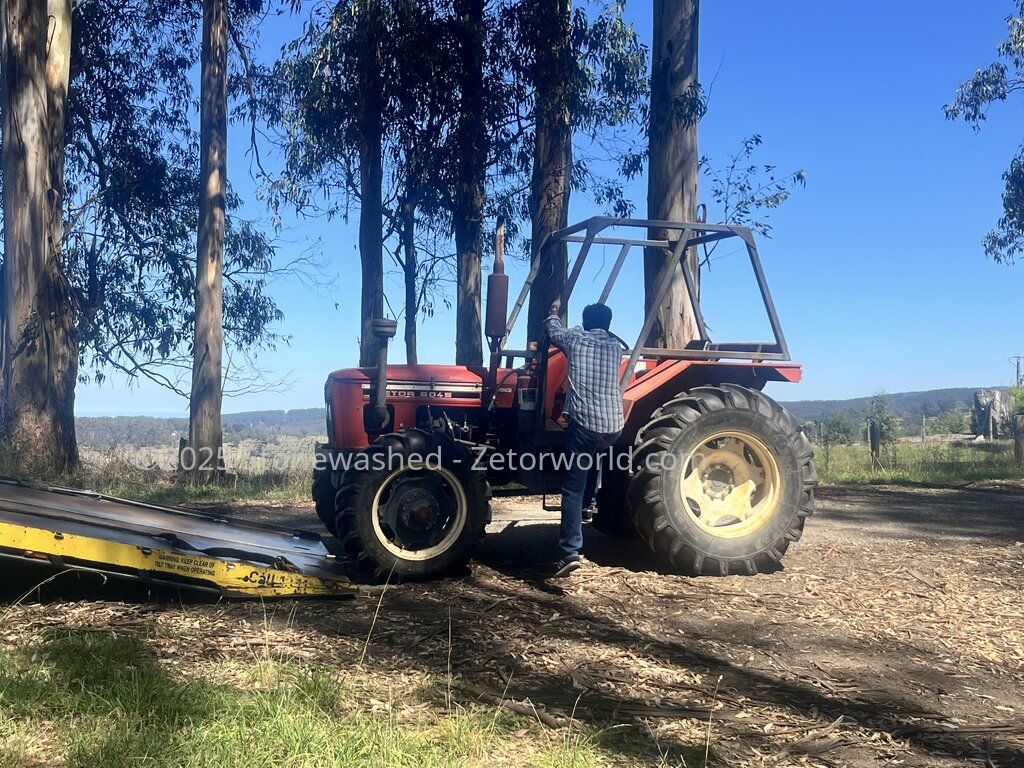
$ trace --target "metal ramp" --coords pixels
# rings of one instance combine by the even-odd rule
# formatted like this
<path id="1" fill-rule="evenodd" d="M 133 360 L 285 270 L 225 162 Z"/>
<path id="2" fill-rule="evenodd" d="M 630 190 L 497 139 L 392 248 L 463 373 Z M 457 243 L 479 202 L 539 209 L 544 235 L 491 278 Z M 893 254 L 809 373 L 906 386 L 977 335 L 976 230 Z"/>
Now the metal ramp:
<path id="1" fill-rule="evenodd" d="M 54 569 L 99 572 L 110 576 L 216 592 L 228 597 L 329 597 L 351 595 L 358 590 L 316 533 L 112 497 L 94 492 L 47 486 L 10 478 L 0 478 L 0 559 L 26 564 L 48 562 Z"/>

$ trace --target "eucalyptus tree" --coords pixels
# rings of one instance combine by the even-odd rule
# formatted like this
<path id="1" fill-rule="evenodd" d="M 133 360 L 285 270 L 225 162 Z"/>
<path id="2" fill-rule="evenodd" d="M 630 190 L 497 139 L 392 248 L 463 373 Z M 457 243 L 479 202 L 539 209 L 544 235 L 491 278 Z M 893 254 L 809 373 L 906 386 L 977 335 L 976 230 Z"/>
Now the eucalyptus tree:
<path id="1" fill-rule="evenodd" d="M 985 67 L 978 69 L 972 77 L 959 86 L 953 101 L 944 107 L 946 118 L 952 120 L 962 119 L 979 132 L 988 118 L 988 111 L 994 105 L 1024 91 L 1024 0 L 1014 2 L 1014 12 L 1007 17 L 1007 37 L 997 47 L 998 60 Z M 1004 189 L 1002 199 L 1003 212 L 995 226 L 983 239 L 984 253 L 998 263 L 1013 263 L 1024 250 L 1024 144 L 1022 144 L 1003 175 Z"/>
<path id="2" fill-rule="evenodd" d="M 228 0 L 203 0 L 203 12 L 200 66 L 200 143 L 199 214 L 197 241 L 192 377 L 189 401 L 189 427 L 188 454 L 180 457 L 180 464 L 189 470 L 222 470 L 223 454 L 223 437 L 221 419 L 223 392 L 223 271 L 227 178 L 228 50 Z"/>
<path id="3" fill-rule="evenodd" d="M 3 3 L 0 36 L 3 42 L 0 111 L 3 116 L 3 170 L 4 258 L 0 270 L 0 439 L 10 460 L 30 471 L 59 472 L 73 468 L 79 462 L 73 422 L 74 387 L 78 360 L 66 278 L 62 262 L 62 219 L 64 112 L 68 85 L 71 15 L 69 2 L 32 2 L 13 0 Z"/>
<path id="4" fill-rule="evenodd" d="M 697 137 L 698 123 L 707 107 L 698 76 L 699 0 L 653 0 L 653 43 L 652 52 L 647 213 L 650 220 L 695 221 L 697 217 L 699 161 Z M 690 304 L 681 267 L 677 269 L 673 281 L 661 306 L 657 307 L 657 317 L 647 341 L 648 346 L 682 348 L 696 336 L 695 314 Z M 657 277 L 670 253 L 654 247 L 645 249 L 645 310 L 651 311 Z M 699 269 L 695 253 L 689 252 L 686 265 L 695 284 L 699 279 Z M 650 239 L 665 240 L 675 235 L 670 231 L 655 229 L 649 233 Z"/>
<path id="5" fill-rule="evenodd" d="M 454 173 L 451 212 L 456 251 L 456 364 L 481 365 L 483 361 L 481 299 L 483 240 L 487 174 L 490 158 L 490 127 L 488 117 L 488 105 L 495 93 L 487 64 L 488 45 L 490 40 L 485 0 L 454 0 L 456 77 L 460 99 L 454 133 Z"/>
<path id="6" fill-rule="evenodd" d="M 70 203 L 66 213 L 71 229 L 68 246 L 85 359 L 98 379 L 111 369 L 132 378 L 144 377 L 186 396 L 194 325 L 195 259 L 199 226 L 200 144 L 194 125 L 198 105 L 189 74 L 200 59 L 201 4 L 171 0 L 93 0 L 75 4 L 75 29 L 66 149 Z M 229 186 L 225 190 L 223 293 L 224 336 L 227 344 L 240 353 L 282 340 L 272 328 L 282 316 L 268 292 L 269 279 L 277 272 L 274 242 L 258 222 L 240 215 L 242 203 Z M 230 5 L 242 32 L 241 19 L 257 5 L 237 0 Z"/>
<path id="7" fill-rule="evenodd" d="M 187 396 L 193 324 L 199 177 L 198 144 L 192 122 L 196 106 L 189 75 L 199 57 L 200 5 L 172 0 L 83 0 L 72 5 L 69 77 L 64 120 L 49 126 L 54 137 L 63 125 L 63 140 L 52 146 L 53 158 L 64 157 L 63 190 L 56 169 L 49 199 L 58 203 L 61 234 L 51 224 L 50 237 L 57 245 L 49 265 L 59 267 L 58 298 L 56 313 L 37 312 L 21 342 L 4 350 L 36 348 L 41 340 L 52 343 L 55 328 L 66 326 L 71 350 L 66 374 L 61 375 L 67 396 L 40 396 L 37 408 L 4 397 L 11 411 L 64 424 L 62 457 L 47 460 L 45 470 L 55 472 L 73 465 L 73 396 L 76 379 L 101 381 L 113 370 L 131 379 L 146 378 Z M 242 353 L 279 340 L 272 327 L 282 316 L 267 292 L 268 280 L 275 272 L 273 243 L 256 223 L 238 216 L 239 200 L 228 188 L 226 198 L 224 281 L 224 333 L 231 348 Z M 14 277 L 25 237 L 5 237 L 4 272 Z M 46 380 L 32 379 L 39 392 L 46 392 Z M 5 284 L 4 307 L 14 294 Z"/>
<path id="8" fill-rule="evenodd" d="M 504 214 L 514 236 L 520 221 L 536 219 L 533 241 L 564 218 L 569 187 L 596 186 L 596 163 L 571 158 L 572 135 L 581 133 L 592 139 L 606 129 L 645 121 L 646 54 L 622 16 L 622 3 L 573 9 L 566 0 L 558 0 L 556 12 L 531 0 L 439 0 L 413 3 L 408 0 L 348 0 L 315 5 L 300 37 L 286 46 L 281 59 L 266 76 L 261 117 L 275 129 L 284 155 L 284 171 L 265 186 L 273 208 L 288 204 L 305 214 L 348 215 L 358 206 L 362 279 L 361 315 L 364 329 L 379 310 L 383 288 L 383 252 L 391 242 L 404 275 L 407 331 L 414 333 L 414 294 L 422 302 L 429 281 L 438 279 L 436 248 L 427 270 L 417 266 L 419 236 L 408 234 L 415 228 L 444 252 L 446 246 L 456 272 L 456 360 L 472 366 L 482 362 L 480 295 L 482 261 L 488 250 L 484 219 Z M 376 361 L 376 346 L 365 329 L 361 341 L 361 365 Z M 373 88 L 367 88 L 367 62 L 373 60 Z M 565 187 L 565 197 L 538 192 L 560 186 Z M 605 184 L 599 194 L 611 200 L 614 186 Z M 552 141 L 555 155 L 537 154 Z"/>
<path id="9" fill-rule="evenodd" d="M 564 245 L 539 250 L 545 236 L 565 225 L 572 190 L 589 190 L 599 202 L 609 204 L 617 214 L 630 210 L 622 195 L 622 183 L 639 171 L 638 156 L 628 141 L 621 145 L 616 142 L 623 132 L 638 131 L 646 124 L 648 91 L 646 53 L 634 30 L 623 18 L 624 2 L 573 6 L 569 0 L 520 0 L 508 6 L 502 18 L 510 48 L 522 52 L 511 61 L 508 79 L 514 84 L 506 100 L 515 106 L 509 121 L 516 130 L 497 133 L 504 141 L 497 154 L 507 187 L 494 192 L 505 207 L 525 212 L 531 223 L 531 260 L 540 260 L 538 276 L 530 295 L 527 335 L 532 342 L 541 337 L 543 320 L 566 277 L 567 254 Z M 529 192 L 524 201 L 518 194 L 518 179 L 529 179 Z M 595 156 L 577 154 L 575 144 L 583 143 Z M 610 179 L 601 168 L 610 163 L 615 169 Z"/>

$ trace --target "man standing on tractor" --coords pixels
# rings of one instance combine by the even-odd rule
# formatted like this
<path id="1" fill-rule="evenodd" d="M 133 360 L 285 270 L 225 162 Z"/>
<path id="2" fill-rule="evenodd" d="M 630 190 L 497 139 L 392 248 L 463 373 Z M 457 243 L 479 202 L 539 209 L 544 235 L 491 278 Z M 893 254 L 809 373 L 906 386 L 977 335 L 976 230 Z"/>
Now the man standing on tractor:
<path id="1" fill-rule="evenodd" d="M 567 355 L 569 369 L 569 390 L 564 411 L 568 419 L 567 450 L 569 462 L 562 484 L 561 521 L 559 538 L 560 558 L 551 568 L 551 576 L 558 578 L 567 576 L 582 566 L 580 552 L 583 543 L 582 526 L 582 512 L 585 491 L 592 497 L 593 486 L 587 478 L 596 477 L 597 458 L 614 443 L 623 427 L 622 395 L 618 385 L 622 348 L 610 331 L 612 310 L 603 303 L 589 304 L 582 312 L 582 325 L 567 329 L 563 327 L 558 317 L 561 302 L 556 300 L 545 323 L 550 341 Z"/>

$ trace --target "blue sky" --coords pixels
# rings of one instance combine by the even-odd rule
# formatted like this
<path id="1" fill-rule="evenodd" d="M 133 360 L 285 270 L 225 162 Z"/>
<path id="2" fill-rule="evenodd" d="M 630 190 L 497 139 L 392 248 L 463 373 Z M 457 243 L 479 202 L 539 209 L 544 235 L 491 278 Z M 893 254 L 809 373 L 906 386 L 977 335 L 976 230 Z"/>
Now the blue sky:
<path id="1" fill-rule="evenodd" d="M 960 82 L 993 58 L 1013 4 L 1007 0 L 979 0 L 968 7 L 959 2 L 862 2 L 716 0 L 702 3 L 700 80 L 711 89 L 710 112 L 700 126 L 700 150 L 719 163 L 747 136 L 757 132 L 765 139 L 758 158 L 787 170 L 804 168 L 809 182 L 772 216 L 773 236 L 759 247 L 793 357 L 806 366 L 804 383 L 776 387 L 772 393 L 781 399 L 846 398 L 878 392 L 1009 383 L 1012 373 L 1008 355 L 1024 352 L 1019 316 L 1024 270 L 987 262 L 979 242 L 1000 214 L 1001 176 L 1022 139 L 1020 102 L 999 105 L 981 134 L 945 120 L 941 110 Z M 288 389 L 227 399 L 225 411 L 317 406 L 328 371 L 356 364 L 359 302 L 355 223 L 290 221 L 281 246 L 281 260 L 316 241 L 325 267 L 325 285 L 317 290 L 297 282 L 278 282 L 272 289 L 287 318 L 280 329 L 292 337 L 291 344 L 261 355 L 259 365 L 273 377 L 288 377 Z M 752 282 L 737 294 L 732 276 L 749 278 L 740 255 L 723 252 L 706 284 L 707 316 L 719 338 L 760 337 Z M 78 387 L 77 413 L 188 415 L 185 401 L 151 384 L 129 384 L 113 375 L 103 384 Z M 442 310 L 420 325 L 420 360 L 445 364 L 454 358 L 454 315 Z M 616 289 L 611 301 L 619 330 L 639 328 L 642 306 L 638 267 Z M 229 178 L 244 197 L 253 198 L 244 126 L 234 126 L 230 135 Z M 297 27 L 296 20 L 282 20 L 265 34 L 265 55 L 271 56 Z M 628 13 L 643 41 L 650 42 L 650 3 L 631 0 Z M 581 280 L 571 320 L 597 288 L 590 275 Z M 572 203 L 573 220 L 601 212 L 580 194 Z M 639 179 L 630 189 L 642 215 L 646 198 L 646 179 Z M 525 272 L 518 264 L 511 271 L 514 292 Z M 388 283 L 391 296 L 401 297 L 397 274 Z"/>

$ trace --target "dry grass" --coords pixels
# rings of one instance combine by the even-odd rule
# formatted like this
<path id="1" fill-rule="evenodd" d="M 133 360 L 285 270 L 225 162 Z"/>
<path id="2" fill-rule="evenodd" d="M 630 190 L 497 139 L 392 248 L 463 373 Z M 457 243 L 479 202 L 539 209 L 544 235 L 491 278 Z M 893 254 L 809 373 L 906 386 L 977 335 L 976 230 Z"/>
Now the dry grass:
<path id="1" fill-rule="evenodd" d="M 921 484 L 956 485 L 988 480 L 1019 480 L 1024 478 L 1024 469 L 1015 460 L 1012 441 L 974 443 L 967 440 L 952 440 L 940 442 L 897 442 L 883 447 L 879 466 L 872 467 L 870 452 L 866 445 L 833 446 L 827 449 L 820 445 L 815 447 L 816 464 L 822 482 L 836 484 Z"/>

